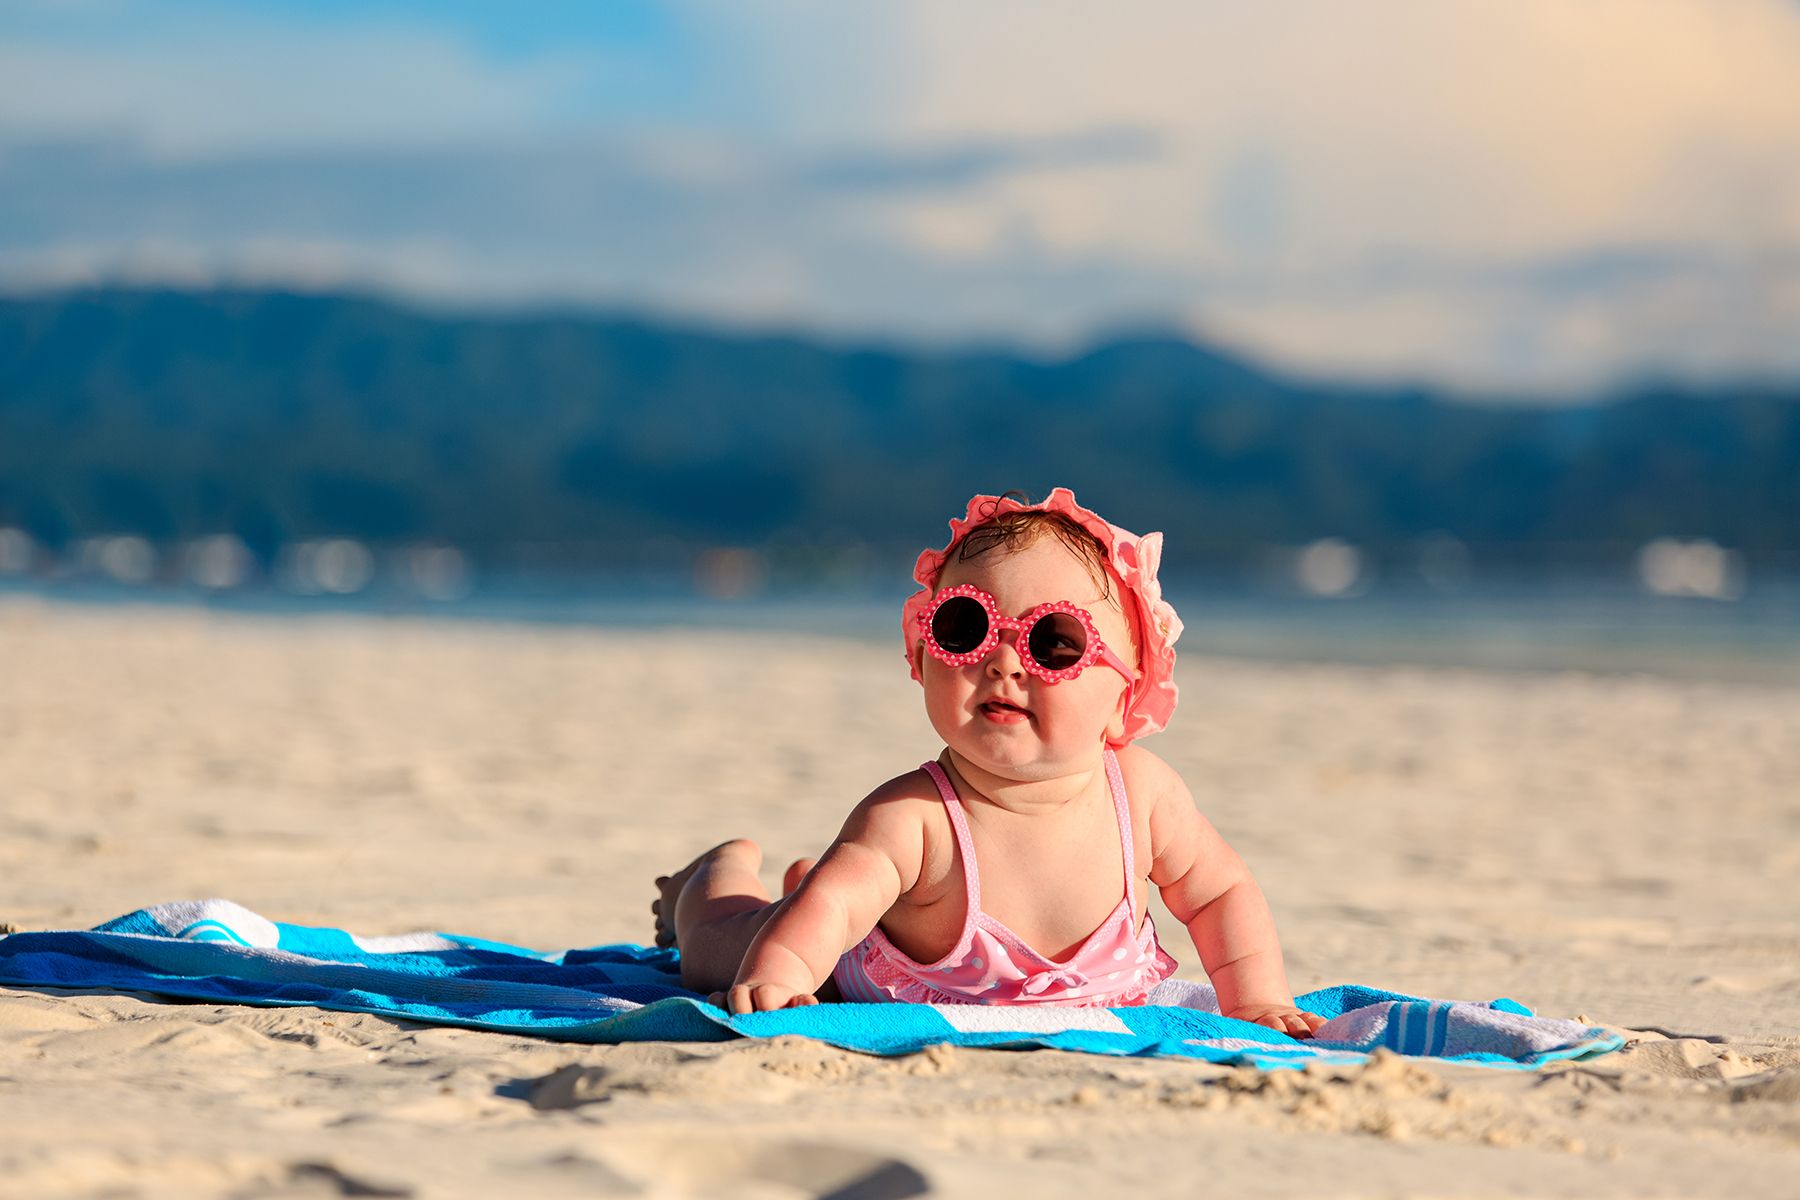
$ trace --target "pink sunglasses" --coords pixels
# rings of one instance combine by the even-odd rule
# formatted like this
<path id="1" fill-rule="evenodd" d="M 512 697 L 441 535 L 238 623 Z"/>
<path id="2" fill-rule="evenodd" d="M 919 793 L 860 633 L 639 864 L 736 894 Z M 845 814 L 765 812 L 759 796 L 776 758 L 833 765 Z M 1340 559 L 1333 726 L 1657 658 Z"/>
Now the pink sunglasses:
<path id="1" fill-rule="evenodd" d="M 993 651 L 1003 630 L 1017 630 L 1020 663 L 1028 673 L 1051 683 L 1074 679 L 1097 660 L 1119 672 L 1130 683 L 1136 682 L 1131 668 L 1102 641 L 1088 612 L 1067 601 L 1055 601 L 1036 606 L 1019 619 L 1002 615 L 993 596 L 968 584 L 952 586 L 937 594 L 919 615 L 920 632 L 928 653 L 949 666 L 963 666 L 982 661 Z"/>

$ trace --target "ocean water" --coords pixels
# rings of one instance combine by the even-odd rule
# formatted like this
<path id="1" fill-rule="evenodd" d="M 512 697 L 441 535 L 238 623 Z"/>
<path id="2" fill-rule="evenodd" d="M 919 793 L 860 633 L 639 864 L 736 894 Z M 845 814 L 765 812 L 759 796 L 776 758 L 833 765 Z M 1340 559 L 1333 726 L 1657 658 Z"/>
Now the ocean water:
<path id="1" fill-rule="evenodd" d="M 1632 673 L 1800 686 L 1800 579 L 1765 581 L 1728 601 L 1654 595 L 1622 582 L 1590 579 L 1485 582 L 1447 593 L 1420 586 L 1390 586 L 1332 599 L 1300 595 L 1207 577 L 1174 576 L 1164 586 L 1187 627 L 1178 647 L 1183 653 L 1253 659 L 1537 671 Z M 489 576 L 459 598 L 435 601 L 380 583 L 355 595 L 296 595 L 270 587 L 218 592 L 172 585 L 125 585 L 96 580 L 0 580 L 0 603 L 188 606 L 299 621 L 334 613 L 396 618 L 630 628 L 709 629 L 801 633 L 899 646 L 898 611 L 911 585 L 880 582 L 770 587 L 747 596 L 730 597 L 696 591 L 690 576 Z"/>

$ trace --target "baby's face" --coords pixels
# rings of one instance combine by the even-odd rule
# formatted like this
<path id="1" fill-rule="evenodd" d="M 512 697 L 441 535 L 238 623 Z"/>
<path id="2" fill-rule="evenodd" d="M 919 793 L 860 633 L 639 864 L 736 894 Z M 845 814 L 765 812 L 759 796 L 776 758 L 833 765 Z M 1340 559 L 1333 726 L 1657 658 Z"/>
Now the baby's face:
<path id="1" fill-rule="evenodd" d="M 1022 669 L 1016 632 L 1006 631 L 984 660 L 963 666 L 947 666 L 915 643 L 914 658 L 924 690 L 928 718 L 953 752 L 989 773 L 1017 780 L 1044 779 L 1091 767 L 1108 733 L 1120 731 L 1126 678 L 1097 661 L 1072 680 L 1051 684 Z M 1104 643 L 1129 664 L 1133 657 L 1127 624 L 1115 598 L 1107 601 L 1084 563 L 1052 536 L 1045 536 L 1019 551 L 992 550 L 975 561 L 946 563 L 938 589 L 969 583 L 993 596 L 1001 613 L 1015 618 L 1048 601 L 1066 600 L 1088 611 Z"/>

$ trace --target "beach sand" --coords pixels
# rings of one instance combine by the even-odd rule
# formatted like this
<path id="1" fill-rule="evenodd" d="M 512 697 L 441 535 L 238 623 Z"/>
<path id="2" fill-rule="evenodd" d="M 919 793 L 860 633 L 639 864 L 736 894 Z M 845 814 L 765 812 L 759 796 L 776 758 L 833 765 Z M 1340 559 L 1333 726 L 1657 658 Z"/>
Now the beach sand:
<path id="1" fill-rule="evenodd" d="M 1379 1059 L 1362 1069 L 1261 1075 L 1186 1061 L 1123 1061 L 1064 1053 L 944 1050 L 886 1061 L 799 1040 L 586 1047 L 326 1012 L 171 1003 L 140 996 L 0 989 L 0 1196 L 801 1196 L 1205 1194 L 1227 1196 L 1793 1196 L 1800 1165 L 1800 686 L 1676 682 L 1652 677 L 1255 663 L 1186 657 L 1175 725 L 1146 744 L 1179 770 L 1272 899 L 1296 990 L 1355 981 L 1433 997 L 1514 998 L 1540 1012 L 1633 1030 L 1627 1052 L 1527 1074 Z M 83 927 L 157 901 L 223 895 L 274 918 L 383 933 L 443 929 L 547 948 L 650 939 L 651 878 L 730 834 L 763 842 L 771 884 L 787 859 L 822 849 L 851 805 L 876 784 L 938 751 L 895 646 L 766 634 L 618 631 L 365 618 L 263 618 L 178 609 L 61 607 L 17 598 L 0 606 L 0 919 L 23 929 Z M 1165 915 L 1163 937 L 1189 976 L 1200 973 L 1191 945 Z"/>

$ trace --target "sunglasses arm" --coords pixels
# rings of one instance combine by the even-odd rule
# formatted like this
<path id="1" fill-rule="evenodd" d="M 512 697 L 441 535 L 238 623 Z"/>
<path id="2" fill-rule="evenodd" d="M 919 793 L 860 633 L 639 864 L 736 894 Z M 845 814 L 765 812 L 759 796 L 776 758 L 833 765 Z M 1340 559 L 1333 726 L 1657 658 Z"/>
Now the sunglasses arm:
<path id="1" fill-rule="evenodd" d="M 1127 683 L 1125 706 L 1129 710 L 1136 685 L 1135 673 L 1111 648 L 1102 643 L 1098 661 L 1112 668 L 1125 678 Z"/>

